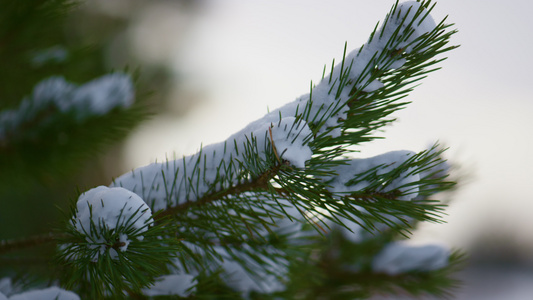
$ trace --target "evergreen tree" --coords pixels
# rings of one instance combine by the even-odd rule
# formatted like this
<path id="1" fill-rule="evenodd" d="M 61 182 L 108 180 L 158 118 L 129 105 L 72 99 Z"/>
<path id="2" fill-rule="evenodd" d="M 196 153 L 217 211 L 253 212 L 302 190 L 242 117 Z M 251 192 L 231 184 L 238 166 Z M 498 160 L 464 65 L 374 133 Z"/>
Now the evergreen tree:
<path id="1" fill-rule="evenodd" d="M 6 216 L 23 223 L 29 215 L 38 216 L 48 214 L 27 199 L 38 199 L 40 207 L 66 204 L 50 196 L 49 187 L 60 184 L 97 151 L 119 139 L 147 116 L 143 93 L 128 70 L 107 72 L 102 66 L 98 49 L 67 41 L 62 33 L 63 19 L 74 4 L 65 0 L 1 1 L 0 20 L 0 96 L 0 195 L 3 205 L 0 250 L 0 299 L 51 299 L 160 298 L 221 299 L 366 299 L 376 294 L 445 295 L 458 283 L 451 276 L 461 260 L 461 254 L 438 245 L 414 246 L 405 241 L 419 222 L 440 222 L 446 205 L 433 195 L 452 189 L 456 183 L 447 179 L 449 168 L 439 144 L 420 152 L 396 151 L 361 159 L 360 146 L 379 138 L 378 131 L 395 120 L 391 114 L 405 107 L 409 91 L 444 59 L 438 56 L 456 47 L 447 45 L 454 32 L 444 20 L 436 24 L 429 13 L 435 7 L 431 0 L 397 2 L 361 48 L 348 52 L 346 44 L 342 61 L 325 68 L 320 81 L 306 94 L 256 120 L 221 143 L 206 146 L 194 155 L 140 167 L 113 180 L 109 186 L 98 186 L 80 193 L 58 225 L 50 227 L 47 219 L 39 220 L 41 235 L 32 236 Z"/>

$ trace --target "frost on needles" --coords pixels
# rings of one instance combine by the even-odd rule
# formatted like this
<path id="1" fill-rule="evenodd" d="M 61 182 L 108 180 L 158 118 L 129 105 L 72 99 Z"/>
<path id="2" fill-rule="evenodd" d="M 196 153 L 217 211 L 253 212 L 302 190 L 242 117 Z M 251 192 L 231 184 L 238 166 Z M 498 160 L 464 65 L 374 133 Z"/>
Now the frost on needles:
<path id="1" fill-rule="evenodd" d="M 295 295 L 324 292 L 339 293 L 349 287 L 353 297 L 362 297 L 372 290 L 372 284 L 409 288 L 408 280 L 421 283 L 414 292 L 442 293 L 453 284 L 447 276 L 457 258 L 456 254 L 438 245 L 419 247 L 405 245 L 394 241 L 396 234 L 406 235 L 420 221 L 440 222 L 444 205 L 431 198 L 435 193 L 449 189 L 455 184 L 446 180 L 447 163 L 441 159 L 442 150 L 436 146 L 418 153 L 410 151 L 395 151 L 368 158 L 359 158 L 357 146 L 376 139 L 375 131 L 395 120 L 389 115 L 408 104 L 402 101 L 414 84 L 436 69 L 436 56 L 453 48 L 445 46 L 453 32 L 443 22 L 436 24 L 430 15 L 431 1 L 411 1 L 395 4 L 381 25 L 360 48 L 344 54 L 341 62 L 326 69 L 319 84 L 311 86 L 310 92 L 253 122 L 224 141 L 203 147 L 195 154 L 138 168 L 115 179 L 109 187 L 99 187 L 81 195 L 68 230 L 79 242 L 65 239 L 60 257 L 73 267 L 80 268 L 66 286 L 76 287 L 76 280 L 103 281 L 95 295 L 110 293 L 118 296 L 124 291 L 152 296 L 203 294 L 218 283 L 245 298 L 255 293 L 271 294 L 290 299 Z M 337 287 L 322 287 L 316 283 L 341 271 L 347 274 Z M 155 253 L 159 255 L 152 263 L 163 269 L 150 268 L 143 259 Z M 123 273 L 107 275 L 100 268 L 110 271 L 109 265 L 120 268 Z M 437 270 L 443 271 L 433 276 L 420 276 Z M 363 277 L 373 279 L 369 281 L 356 280 Z"/>

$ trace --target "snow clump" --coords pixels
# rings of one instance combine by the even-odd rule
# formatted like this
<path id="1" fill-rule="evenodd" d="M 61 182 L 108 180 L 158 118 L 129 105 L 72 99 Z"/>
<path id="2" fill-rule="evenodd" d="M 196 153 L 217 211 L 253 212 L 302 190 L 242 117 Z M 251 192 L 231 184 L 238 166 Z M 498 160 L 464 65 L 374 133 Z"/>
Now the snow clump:
<path id="1" fill-rule="evenodd" d="M 331 180 L 329 190 L 336 193 L 351 193 L 361 191 L 375 183 L 364 178 L 369 173 L 374 172 L 379 176 L 393 171 L 412 157 L 415 153 L 411 151 L 403 150 L 397 150 L 372 157 L 363 159 L 353 159 L 348 161 L 347 164 L 335 166 L 336 176 L 325 180 Z M 411 167 L 405 171 L 400 173 L 397 178 L 380 186 L 378 192 L 389 192 L 395 190 L 402 192 L 396 199 L 407 201 L 417 197 L 419 190 L 418 186 L 412 183 L 420 181 L 420 177 L 419 173 L 413 174 Z"/>
<path id="2" fill-rule="evenodd" d="M 94 248 L 98 247 L 101 249 L 94 258 L 95 262 L 98 258 L 98 254 L 103 254 L 109 247 L 110 242 L 106 241 L 103 236 L 104 232 L 113 230 L 120 232 L 118 236 L 118 241 L 121 246 L 117 248 L 122 251 L 126 251 L 131 241 L 128 238 L 128 233 L 134 233 L 138 240 L 144 239 L 140 234 L 148 230 L 148 226 L 153 223 L 151 210 L 139 196 L 123 188 L 110 188 L 103 186 L 99 186 L 84 193 L 78 198 L 76 215 L 72 222 L 78 232 L 85 234 L 88 242 Z M 115 249 L 110 248 L 111 257 L 116 257 Z"/>
<path id="3" fill-rule="evenodd" d="M 195 292 L 197 282 L 194 276 L 187 274 L 173 274 L 171 275 L 166 275 L 156 279 L 155 283 L 151 286 L 142 290 L 143 294 L 152 297 L 169 295 L 167 296 L 176 295 L 182 297 L 186 297 Z"/>

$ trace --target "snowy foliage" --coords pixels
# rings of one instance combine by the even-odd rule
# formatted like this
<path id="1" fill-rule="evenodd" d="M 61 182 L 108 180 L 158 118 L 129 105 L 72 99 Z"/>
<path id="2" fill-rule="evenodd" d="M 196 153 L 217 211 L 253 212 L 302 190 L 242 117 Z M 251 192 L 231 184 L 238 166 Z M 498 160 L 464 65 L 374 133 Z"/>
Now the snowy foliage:
<path id="1" fill-rule="evenodd" d="M 155 212 L 196 202 L 206 195 L 249 182 L 262 176 L 263 169 L 255 166 L 249 161 L 264 162 L 272 152 L 280 164 L 287 164 L 298 170 L 306 170 L 317 149 L 314 143 L 317 139 L 331 140 L 345 136 L 344 120 L 348 120 L 354 93 L 377 94 L 387 85 L 374 76 L 369 67 L 378 69 L 383 72 L 402 68 L 408 61 L 399 54 L 425 51 L 416 42 L 418 38 L 434 30 L 436 24 L 419 2 L 409 1 L 397 6 L 380 30 L 376 31 L 365 45 L 349 53 L 307 94 L 251 123 L 243 129 L 222 142 L 204 147 L 196 154 L 175 160 L 151 164 L 134 170 L 115 179 L 111 186 L 124 188 L 138 194 Z M 410 201 L 419 196 L 419 186 L 424 174 L 409 165 L 415 163 L 416 154 L 411 151 L 394 151 L 366 159 L 345 158 L 330 166 L 328 172 L 314 177 L 324 182 L 333 199 L 367 193 L 365 197 L 384 195 L 402 201 Z M 237 249 L 215 247 L 211 249 L 221 258 L 213 260 L 224 270 L 221 278 L 230 286 L 246 295 L 251 291 L 271 293 L 285 288 L 280 280 L 287 272 L 284 259 L 273 261 L 243 244 Z M 282 212 L 286 218 L 271 218 L 279 232 L 289 229 L 298 231 L 307 215 L 280 195 L 276 201 L 287 206 Z M 344 212 L 342 216 L 335 216 L 336 222 L 324 221 L 333 229 L 340 229 L 348 240 L 356 243 L 361 241 L 360 233 L 360 217 Z M 196 255 L 207 256 L 207 252 L 196 245 L 185 243 Z M 389 262 L 386 257 L 376 260 L 376 271 L 383 271 L 381 264 Z M 268 202 L 261 207 L 266 211 L 277 206 Z M 267 237 L 271 229 L 261 231 L 253 231 Z M 239 215 L 232 209 L 227 209 L 227 215 Z M 250 274 L 244 266 L 254 269 L 255 277 Z M 215 236 L 200 230 L 206 237 Z M 390 52 L 399 52 L 398 56 L 391 56 Z M 187 215 L 193 219 L 203 216 Z M 365 214 L 365 209 L 354 207 Z M 256 261 L 261 261 L 264 266 L 258 266 Z M 253 168 L 259 168 L 254 174 Z"/>
<path id="2" fill-rule="evenodd" d="M 91 116 L 104 115 L 116 108 L 127 108 L 133 103 L 134 97 L 133 84 L 129 75 L 121 73 L 113 73 L 98 78 L 80 86 L 68 82 L 62 77 L 53 77 L 43 80 L 35 86 L 32 95 L 21 102 L 18 108 L 1 111 L 0 116 L 0 141 L 4 140 L 11 136 L 18 134 L 24 129 L 25 124 L 37 122 L 44 126 L 59 115 L 68 115 L 78 122 L 82 122 Z"/>
<path id="3" fill-rule="evenodd" d="M 83 193 L 78 199 L 76 215 L 72 222 L 76 229 L 81 233 L 85 235 L 88 243 L 88 247 L 100 249 L 92 259 L 96 261 L 101 254 L 108 250 L 113 254 L 115 250 L 109 246 L 115 242 L 105 240 L 105 232 L 111 231 L 115 230 L 120 233 L 118 237 L 119 251 L 126 251 L 131 241 L 128 238 L 127 232 L 132 232 L 136 235 L 138 240 L 142 240 L 142 233 L 147 231 L 147 227 L 153 223 L 151 210 L 139 196 L 123 188 L 111 188 L 100 186 Z"/>
<path id="4" fill-rule="evenodd" d="M 221 248 L 219 252 L 224 258 L 221 265 L 224 271 L 221 276 L 222 280 L 236 291 L 240 291 L 244 296 L 248 295 L 251 291 L 270 293 L 283 290 L 286 286 L 279 280 L 286 277 L 287 269 L 283 262 L 273 260 L 267 256 L 257 253 L 261 258 L 265 265 L 258 265 L 257 262 L 244 256 L 239 258 L 244 259 L 244 264 L 228 254 L 227 251 Z M 244 268 L 244 265 L 256 271 L 253 275 Z M 275 249 L 270 249 L 270 254 L 274 254 Z M 249 247 L 247 244 L 243 247 Z M 254 249 L 248 249 L 250 252 Z"/>
<path id="5" fill-rule="evenodd" d="M 273 259 L 269 256 L 252 249 L 250 245 L 243 244 L 241 249 L 231 249 L 231 253 L 223 247 L 216 247 L 216 251 L 218 258 L 212 261 L 210 266 L 213 272 L 219 272 L 219 278 L 227 285 L 240 293 L 245 297 L 251 292 L 267 292 L 269 293 L 283 290 L 285 287 L 280 278 L 286 278 L 287 272 L 287 260 Z M 188 274 L 178 273 L 176 277 L 191 283 L 191 285 L 185 285 L 175 286 L 173 290 L 173 294 L 182 294 L 192 286 L 192 278 L 198 275 L 201 271 L 205 272 L 207 270 L 189 270 Z M 205 250 L 197 246 L 183 241 L 183 245 L 196 255 L 204 258 L 207 254 Z M 155 287 L 143 293 L 146 295 L 160 295 L 161 289 L 157 283 Z M 260 266 L 257 261 L 244 254 L 244 252 L 252 253 L 258 256 L 265 264 Z M 268 247 L 267 253 L 271 255 L 278 254 L 282 253 L 273 247 Z M 176 262 L 177 267 L 183 270 L 185 267 L 178 262 Z M 248 271 L 253 269 L 253 272 Z"/>
<path id="6" fill-rule="evenodd" d="M 413 168 L 407 169 L 406 171 L 393 175 L 394 180 L 383 182 L 369 181 L 368 178 L 375 178 L 376 175 L 380 176 L 389 173 L 394 173 L 396 169 L 412 157 L 415 153 L 411 151 L 393 151 L 370 158 L 362 159 L 354 159 L 350 160 L 345 164 L 337 166 L 335 172 L 340 175 L 334 177 L 328 182 L 331 186 L 328 190 L 338 193 L 352 193 L 364 190 L 372 186 L 371 190 L 384 193 L 396 190 L 401 192 L 401 196 L 397 197 L 398 200 L 410 200 L 414 198 L 418 195 L 418 188 L 416 184 L 420 179 L 420 175 L 413 172 Z"/>
<path id="7" fill-rule="evenodd" d="M 197 290 L 195 288 L 196 282 L 194 276 L 186 274 L 174 274 L 172 275 L 168 275 L 158 278 L 154 284 L 143 290 L 143 294 L 147 296 L 152 296 L 176 295 L 182 297 L 186 297 Z"/>
<path id="8" fill-rule="evenodd" d="M 351 97 L 352 89 L 360 89 L 369 94 L 382 88 L 383 84 L 368 76 L 368 66 L 374 64 L 383 70 L 400 68 L 404 63 L 404 59 L 392 59 L 384 54 L 392 49 L 408 47 L 411 52 L 415 39 L 435 28 L 435 23 L 426 10 L 421 8 L 418 2 L 411 1 L 400 4 L 396 10 L 405 16 L 399 18 L 395 13 L 383 28 L 375 33 L 375 37 L 362 47 L 349 53 L 342 62 L 333 68 L 330 75 L 325 77 L 311 92 L 251 123 L 246 127 L 223 142 L 204 147 L 197 154 L 172 161 L 151 164 L 134 170 L 115 179 L 112 186 L 120 186 L 135 192 L 142 198 L 156 211 L 198 199 L 208 192 L 233 185 L 247 178 L 242 178 L 243 159 L 250 149 L 263 156 L 269 147 L 275 147 L 278 155 L 287 160 L 295 167 L 304 168 L 306 161 L 310 159 L 313 153 L 309 145 L 313 140 L 310 128 L 319 128 L 317 133 L 337 137 L 342 134 L 342 120 L 348 118 L 348 101 Z M 340 178 L 332 180 L 338 182 L 347 181 L 345 171 L 352 175 L 357 173 L 348 169 L 353 168 L 361 170 L 365 167 L 355 167 L 357 163 L 366 164 L 361 160 L 353 160 L 350 167 L 338 169 Z M 397 44 L 391 45 L 389 41 L 398 34 L 398 26 L 403 28 L 408 25 L 415 33 L 404 33 Z M 390 190 L 398 185 L 416 181 L 417 176 L 409 176 L 389 186 Z M 407 196 L 402 200 L 408 200 L 416 196 L 416 186 L 410 190 L 411 196 Z M 386 163 L 392 163 L 392 153 L 375 159 L 387 159 Z M 419 24 L 413 21 L 415 14 L 419 18 L 424 15 L 424 20 Z M 223 177 L 226 185 L 212 185 Z M 347 191 L 338 183 L 335 188 Z M 304 119 L 310 119 L 311 124 L 306 124 Z M 361 183 L 355 190 L 365 184 Z"/>
<path id="9" fill-rule="evenodd" d="M 248 156 L 256 154 L 263 159 L 268 151 L 275 148 L 279 157 L 288 161 L 297 168 L 305 168 L 305 162 L 311 158 L 312 153 L 308 145 L 308 141 L 311 133 L 308 126 L 304 122 L 293 117 L 275 120 L 270 114 L 266 117 L 250 124 L 246 128 L 231 136 L 227 141 L 203 147 L 199 153 L 177 160 L 151 164 L 134 170 L 115 179 L 112 185 L 125 188 L 134 192 L 144 199 L 151 208 L 155 211 L 178 205 L 190 201 L 195 201 L 207 193 L 231 186 L 240 182 L 250 180 L 242 175 L 249 167 L 244 164 L 249 158 Z"/>
<path id="10" fill-rule="evenodd" d="M 399 4 L 395 12 L 399 12 L 403 17 L 393 13 L 388 22 L 365 44 L 361 48 L 354 50 L 345 56 L 342 62 L 334 67 L 329 75 L 322 79 L 320 83 L 312 89 L 310 94 L 302 95 L 294 101 L 269 114 L 274 119 L 278 114 L 283 118 L 303 114 L 314 116 L 314 120 L 325 123 L 319 128 L 319 133 L 328 132 L 333 137 L 341 136 L 341 120 L 347 120 L 348 105 L 347 100 L 351 98 L 353 90 L 361 90 L 367 93 L 372 93 L 384 87 L 383 83 L 371 77 L 368 67 L 373 65 L 383 71 L 401 68 L 406 60 L 402 58 L 392 59 L 387 55 L 388 51 L 401 49 L 407 53 L 411 52 L 416 45 L 412 43 L 420 36 L 433 30 L 436 26 L 432 18 L 425 9 L 420 7 L 420 3 L 412 1 Z M 423 15 L 425 19 L 420 23 L 415 22 Z M 398 43 L 389 43 L 393 39 L 399 39 Z M 397 38 L 398 32 L 402 32 L 401 36 Z M 412 21 L 416 14 L 417 20 Z M 405 30 L 408 25 L 409 30 Z"/>
<path id="11" fill-rule="evenodd" d="M 149 164 L 117 177 L 109 186 L 99 186 L 81 194 L 65 227 L 65 233 L 57 238 L 58 249 L 57 260 L 65 272 L 59 276 L 61 286 L 92 298 L 153 297 L 164 296 L 210 298 L 212 292 L 226 291 L 230 297 L 238 295 L 245 299 L 264 293 L 279 299 L 335 297 L 339 293 L 349 293 L 338 298 L 364 298 L 375 286 L 400 285 L 416 277 L 423 292 L 426 287 L 422 283 L 451 286 L 445 271 L 431 278 L 417 275 L 448 268 L 456 258 L 448 249 L 435 245 L 417 247 L 394 241 L 399 233 L 406 236 L 417 222 L 440 221 L 444 205 L 431 198 L 435 193 L 449 189 L 456 183 L 445 180 L 448 168 L 436 147 L 417 153 L 405 149 L 362 159 L 356 146 L 376 139 L 375 132 L 395 120 L 389 116 L 408 103 L 402 100 L 411 90 L 412 85 L 434 69 L 435 56 L 452 48 L 444 48 L 451 34 L 443 22 L 437 26 L 429 14 L 429 1 L 396 3 L 380 28 L 375 29 L 364 46 L 343 55 L 342 61 L 325 71 L 318 85 L 311 84 L 310 92 L 279 108 L 270 112 L 221 142 L 203 147 L 196 153 L 182 158 Z M 9 145 L 10 139 L 23 136 L 27 128 L 46 126 L 58 122 L 82 127 L 91 118 L 101 116 L 115 118 L 108 113 L 133 106 L 133 83 L 127 74 L 113 73 L 78 86 L 58 76 L 45 79 L 35 86 L 31 95 L 16 108 L 0 112 L 0 146 Z M 74 293 L 54 287 L 21 293 L 9 292 L 11 299 L 80 299 Z M 35 56 L 36 65 L 63 59 L 61 52 L 52 48 Z"/>

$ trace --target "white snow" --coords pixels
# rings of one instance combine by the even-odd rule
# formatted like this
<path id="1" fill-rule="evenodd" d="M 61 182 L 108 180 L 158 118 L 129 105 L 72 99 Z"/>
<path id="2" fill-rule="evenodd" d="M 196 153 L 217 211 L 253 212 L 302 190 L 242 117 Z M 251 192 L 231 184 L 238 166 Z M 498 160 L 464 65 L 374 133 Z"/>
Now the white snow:
<path id="1" fill-rule="evenodd" d="M 286 261 L 279 260 L 274 262 L 271 258 L 275 253 L 280 251 L 273 248 L 269 249 L 272 255 L 268 257 L 258 252 L 255 254 L 265 262 L 260 266 L 255 262 L 243 255 L 235 254 L 241 259 L 245 261 L 247 266 L 253 270 L 256 276 L 252 277 L 243 267 L 241 264 L 232 259 L 225 249 L 220 248 L 218 253 L 224 257 L 221 265 L 224 271 L 220 278 L 229 286 L 234 289 L 241 292 L 245 298 L 251 291 L 270 293 L 285 289 L 284 285 L 276 276 L 285 277 L 288 271 L 285 265 Z M 242 247 L 253 252 L 249 245 L 243 244 Z"/>
<path id="2" fill-rule="evenodd" d="M 148 230 L 148 226 L 153 223 L 151 210 L 139 196 L 123 188 L 110 188 L 103 186 L 99 186 L 84 193 L 78 198 L 76 215 L 72 222 L 78 231 L 85 234 L 90 248 L 100 248 L 99 254 L 102 254 L 108 247 L 109 242 L 104 240 L 102 233 L 104 229 L 109 230 L 115 230 L 119 232 L 119 241 L 125 244 L 118 248 L 122 251 L 126 251 L 130 242 L 127 235 L 123 231 L 128 228 L 132 228 L 136 236 Z M 117 257 L 115 251 L 111 247 L 110 252 L 113 257 Z M 138 236 L 137 239 L 142 239 L 142 236 Z M 98 259 L 97 255 L 94 260 Z"/>
<path id="3" fill-rule="evenodd" d="M 153 163 L 147 166 L 138 168 L 115 179 L 111 186 L 120 186 L 132 191 L 142 197 L 151 208 L 156 211 L 201 198 L 206 192 L 221 189 L 221 185 L 213 186 L 213 183 L 221 178 L 225 179 L 224 187 L 238 183 L 239 177 L 246 165 L 240 165 L 245 162 L 245 156 L 250 151 L 247 147 L 252 141 L 252 152 L 257 154 L 260 158 L 265 159 L 266 152 L 275 149 L 280 159 L 289 161 L 293 166 L 300 168 L 305 167 L 305 162 L 311 158 L 312 152 L 304 140 L 310 137 L 311 132 L 306 123 L 293 117 L 288 117 L 280 120 L 271 115 L 267 115 L 263 118 L 250 124 L 245 128 L 227 139 L 227 141 L 203 147 L 199 153 L 179 159 L 162 163 Z"/>
<path id="4" fill-rule="evenodd" d="M 32 107 L 36 110 L 42 109 L 49 105 L 54 104 L 62 113 L 73 112 L 81 120 L 91 115 L 104 115 L 114 108 L 119 107 L 127 108 L 133 103 L 134 97 L 134 93 L 133 84 L 129 75 L 122 73 L 113 73 L 102 76 L 78 87 L 74 84 L 68 82 L 62 77 L 52 77 L 44 80 L 35 86 L 33 93 L 31 98 L 23 101 L 29 102 L 22 107 Z"/>
<path id="5" fill-rule="evenodd" d="M 340 120 L 348 118 L 346 114 L 348 108 L 346 103 L 350 98 L 349 94 L 354 84 L 356 88 L 368 93 L 373 92 L 383 87 L 383 83 L 370 77 L 369 71 L 373 66 L 377 66 L 382 70 L 387 70 L 399 68 L 406 62 L 402 57 L 391 58 L 389 55 L 379 58 L 382 51 L 397 50 L 408 45 L 421 35 L 430 31 L 437 27 L 429 14 L 420 25 L 417 21 L 428 12 L 413 0 L 399 5 L 387 25 L 376 32 L 375 37 L 361 48 L 354 50 L 347 54 L 344 61 L 336 65 L 333 70 L 316 86 L 312 90 L 312 96 L 308 94 L 301 96 L 295 101 L 284 106 L 274 113 L 284 116 L 294 116 L 297 110 L 300 114 L 311 97 L 312 102 L 310 115 L 329 116 L 325 121 L 325 125 L 318 131 L 323 133 L 326 129 L 338 127 Z M 397 43 L 387 44 L 404 17 L 410 8 L 410 12 L 403 23 Z M 347 74 L 348 79 L 345 88 L 339 88 L 341 79 L 343 74 Z M 421 12 L 412 25 L 412 30 L 405 26 L 410 24 L 419 8 Z M 330 133 L 334 137 L 341 134 L 341 130 L 337 128 Z M 408 54 L 413 45 L 405 50 Z M 400 17 L 396 14 L 401 10 Z M 337 113 L 330 113 L 339 109 Z M 413 30 L 414 34 L 408 34 Z M 370 69 L 366 68 L 368 64 Z"/>
<path id="6" fill-rule="evenodd" d="M 365 180 L 363 174 L 373 169 L 377 175 L 382 175 L 393 171 L 416 153 L 405 150 L 397 150 L 372 157 L 363 159 L 355 159 L 349 160 L 347 164 L 337 166 L 335 170 L 338 176 L 333 177 L 329 183 L 330 185 L 329 190 L 336 193 L 351 193 L 363 190 L 369 186 L 376 183 Z M 398 190 L 403 194 L 396 198 L 399 200 L 411 200 L 417 196 L 419 190 L 417 185 L 412 183 L 420 181 L 420 174 L 412 174 L 412 167 L 405 171 L 400 173 L 398 177 L 389 182 L 383 183 L 381 187 L 376 191 L 381 192 L 389 192 L 394 190 Z M 362 180 L 349 185 L 350 181 L 359 176 Z"/>
<path id="7" fill-rule="evenodd" d="M 4 294 L 0 292 L 0 300 L 8 300 L 8 299 Z"/>
<path id="8" fill-rule="evenodd" d="M 375 256 L 371 266 L 375 272 L 384 273 L 391 275 L 396 275 L 411 271 L 417 271 L 424 272 L 436 270 L 447 267 L 450 254 L 450 250 L 440 245 L 411 246 L 404 242 L 392 242 L 385 246 L 379 254 Z"/>
<path id="9" fill-rule="evenodd" d="M 91 81 L 77 88 L 73 94 L 70 103 L 82 119 L 88 110 L 91 114 L 104 115 L 116 107 L 128 108 L 133 103 L 134 97 L 134 88 L 130 76 L 122 73 L 113 73 L 101 77 Z"/>
<path id="10" fill-rule="evenodd" d="M 47 119 L 53 118 L 56 110 L 63 114 L 69 113 L 73 115 L 77 121 L 81 122 L 91 116 L 98 115 L 105 115 L 115 108 L 126 108 L 132 105 L 134 98 L 134 90 L 132 80 L 128 74 L 120 73 L 113 73 L 102 76 L 78 87 L 77 85 L 68 82 L 62 77 L 51 77 L 41 81 L 35 86 L 31 96 L 22 100 L 18 108 L 5 110 L 0 113 L 0 141 L 6 138 L 7 135 L 16 133 L 20 126 L 27 122 L 31 121 L 40 114 L 44 114 Z"/>
<path id="11" fill-rule="evenodd" d="M 305 162 L 311 158 L 312 152 L 310 148 L 304 143 L 304 139 L 310 136 L 312 132 L 304 122 L 298 123 L 294 117 L 288 117 L 281 120 L 277 126 L 276 130 L 272 130 L 272 136 L 273 142 L 281 159 L 288 160 L 294 166 L 298 168 L 305 168 Z"/>
<path id="12" fill-rule="evenodd" d="M 194 286 L 198 283 L 197 282 L 194 276 L 186 274 L 174 274 L 172 275 L 166 275 L 156 279 L 156 282 L 150 287 L 142 290 L 143 294 L 150 297 L 168 295 L 176 295 L 182 297 L 186 297 L 197 290 Z"/>
<path id="13" fill-rule="evenodd" d="M 50 287 L 48 288 L 42 289 L 29 291 L 17 294 L 10 297 L 9 300 L 78 300 L 81 298 L 71 291 L 67 291 L 58 287 Z M 2 299 L 1 294 L 0 295 L 0 300 Z"/>
<path id="14" fill-rule="evenodd" d="M 243 244 L 237 249 L 233 249 L 232 253 L 240 259 L 245 261 L 246 266 L 253 270 L 256 276 L 249 274 L 243 266 L 235 260 L 229 252 L 223 247 L 215 245 L 214 249 L 219 257 L 210 266 L 209 270 L 204 269 L 201 271 L 218 271 L 219 267 L 223 269 L 220 275 L 220 279 L 226 284 L 233 289 L 240 292 L 242 296 L 246 299 L 249 293 L 253 291 L 260 292 L 272 292 L 279 291 L 284 289 L 284 284 L 279 280 L 277 276 L 282 278 L 286 277 L 287 271 L 287 260 L 279 258 L 273 261 L 272 257 L 279 255 L 283 255 L 280 251 L 271 246 L 261 250 L 269 252 L 268 257 L 258 251 L 253 250 L 248 244 Z M 204 249 L 194 244 L 187 242 L 183 242 L 183 245 L 190 249 L 195 256 L 204 257 L 208 255 Z M 241 250 L 252 253 L 265 262 L 260 265 L 241 252 Z M 188 266 L 188 274 L 191 278 L 200 274 L 194 267 Z M 185 269 L 180 260 L 176 260 L 175 264 L 180 271 Z"/>
<path id="15" fill-rule="evenodd" d="M 13 292 L 12 282 L 11 278 L 7 277 L 5 277 L 0 279 L 0 294 L 9 294 Z"/>
<path id="16" fill-rule="evenodd" d="M 412 24 L 412 28 L 413 32 L 412 36 L 403 44 L 400 46 L 407 46 L 405 52 L 410 53 L 416 45 L 416 42 L 408 46 L 406 45 L 411 42 L 415 39 L 423 35 L 432 31 L 436 26 L 434 19 L 431 16 L 424 8 L 418 16 L 418 13 L 421 8 L 421 3 L 414 1 L 405 1 L 407 2 L 400 3 L 395 11 L 400 12 L 397 17 L 393 17 L 392 20 L 395 26 L 399 26 L 401 25 L 403 29 L 406 29 L 408 25 Z M 405 17 L 405 19 L 402 24 L 402 22 Z"/>

